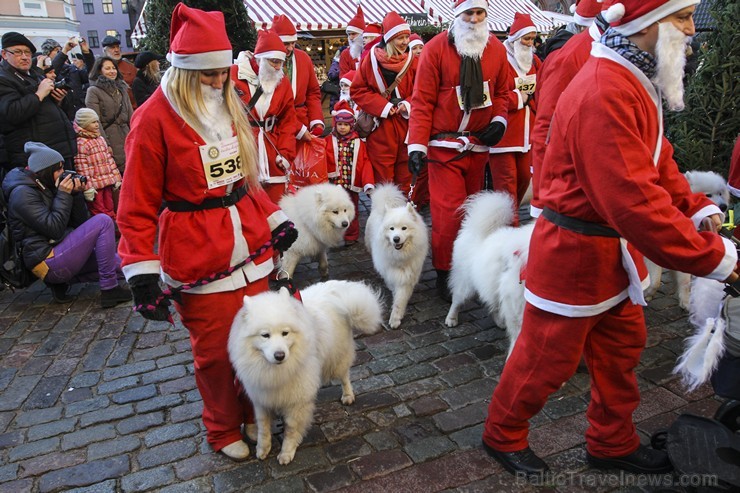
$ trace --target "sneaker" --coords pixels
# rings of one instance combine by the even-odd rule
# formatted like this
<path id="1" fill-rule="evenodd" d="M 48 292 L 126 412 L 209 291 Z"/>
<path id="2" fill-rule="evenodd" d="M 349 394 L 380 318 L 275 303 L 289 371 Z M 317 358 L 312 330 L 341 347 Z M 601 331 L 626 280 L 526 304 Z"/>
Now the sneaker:
<path id="1" fill-rule="evenodd" d="M 57 284 L 49 283 L 45 283 L 47 287 L 51 290 L 52 298 L 57 303 L 63 304 L 73 302 L 76 298 L 68 294 L 69 288 L 70 288 L 69 284 L 65 283 Z"/>
<path id="2" fill-rule="evenodd" d="M 222 448 L 220 452 L 228 457 L 233 460 L 238 462 L 246 460 L 249 456 L 250 453 L 249 448 L 245 442 L 241 440 L 239 440 Z"/>
<path id="3" fill-rule="evenodd" d="M 601 469 L 610 469 L 615 468 L 639 474 L 664 474 L 672 471 L 673 467 L 666 452 L 650 448 L 641 444 L 636 451 L 625 456 L 604 458 L 600 457 L 596 457 L 587 452 L 587 461 L 591 466 Z"/>
<path id="4" fill-rule="evenodd" d="M 102 308 L 110 308 L 115 306 L 120 303 L 127 302 L 132 300 L 132 292 L 126 287 L 118 286 L 109 290 L 102 290 L 100 300 Z"/>

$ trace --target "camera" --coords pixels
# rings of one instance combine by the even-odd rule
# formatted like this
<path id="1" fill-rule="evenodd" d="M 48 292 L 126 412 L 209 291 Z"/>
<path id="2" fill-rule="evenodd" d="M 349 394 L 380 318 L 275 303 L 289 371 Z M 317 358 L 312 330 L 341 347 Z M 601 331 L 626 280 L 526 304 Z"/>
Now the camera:
<path id="1" fill-rule="evenodd" d="M 66 176 L 70 176 L 72 180 L 76 179 L 80 181 L 80 183 L 85 184 L 87 183 L 87 177 L 83 175 L 79 174 L 72 170 L 64 170 L 64 171 L 60 177 L 60 181 L 64 179 Z"/>
<path id="2" fill-rule="evenodd" d="M 70 90 L 71 88 L 68 84 L 65 78 L 55 82 L 54 85 L 54 89 L 59 89 Z"/>

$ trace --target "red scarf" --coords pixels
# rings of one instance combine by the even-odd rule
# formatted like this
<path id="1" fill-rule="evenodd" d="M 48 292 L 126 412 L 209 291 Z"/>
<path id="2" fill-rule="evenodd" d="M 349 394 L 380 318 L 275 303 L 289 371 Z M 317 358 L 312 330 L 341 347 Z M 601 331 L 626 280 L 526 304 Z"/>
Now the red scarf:
<path id="1" fill-rule="evenodd" d="M 380 65 L 384 68 L 392 72 L 399 73 L 403 68 L 409 55 L 408 52 L 390 57 L 387 53 L 384 48 L 376 47 L 375 52 L 376 57 Z"/>

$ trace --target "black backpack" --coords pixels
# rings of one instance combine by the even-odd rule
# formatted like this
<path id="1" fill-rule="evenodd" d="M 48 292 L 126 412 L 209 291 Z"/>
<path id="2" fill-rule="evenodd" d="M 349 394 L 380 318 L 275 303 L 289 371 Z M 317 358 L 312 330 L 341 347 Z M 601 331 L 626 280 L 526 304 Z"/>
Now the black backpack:
<path id="1" fill-rule="evenodd" d="M 26 288 L 35 282 L 37 278 L 32 272 L 25 267 L 22 257 L 22 253 L 21 246 L 15 242 L 9 227 L 7 205 L 4 194 L 0 190 L 0 224 L 2 228 L 0 235 L 0 282 L 12 291 L 18 288 Z"/>

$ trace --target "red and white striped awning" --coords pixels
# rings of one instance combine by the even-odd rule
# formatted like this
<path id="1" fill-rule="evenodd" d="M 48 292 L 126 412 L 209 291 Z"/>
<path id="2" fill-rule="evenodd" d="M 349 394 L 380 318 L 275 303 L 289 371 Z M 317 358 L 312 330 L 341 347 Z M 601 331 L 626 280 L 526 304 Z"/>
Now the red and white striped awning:
<path id="1" fill-rule="evenodd" d="M 275 15 L 284 14 L 294 23 L 299 31 L 331 30 L 344 31 L 347 23 L 355 14 L 357 7 L 357 0 L 243 0 L 249 16 L 257 29 L 269 29 Z M 367 22 L 380 22 L 388 11 L 393 10 L 400 14 L 418 14 L 427 16 L 427 21 L 434 25 L 441 25 L 451 21 L 454 16 L 450 0 L 360 0 Z M 505 32 L 513 21 L 515 12 L 529 13 L 539 32 L 548 32 L 561 23 L 544 14 L 529 0 L 491 0 L 488 9 L 488 23 L 490 31 Z M 132 32 L 131 38 L 135 46 L 146 33 L 145 2 L 140 16 Z"/>

